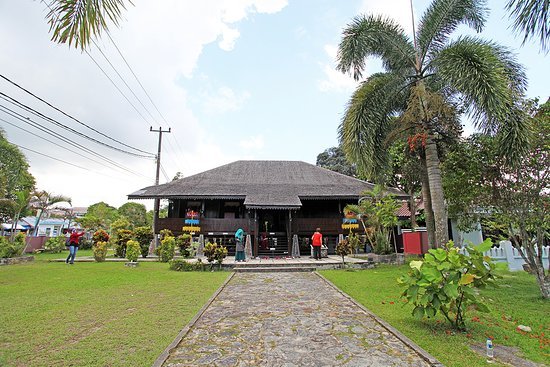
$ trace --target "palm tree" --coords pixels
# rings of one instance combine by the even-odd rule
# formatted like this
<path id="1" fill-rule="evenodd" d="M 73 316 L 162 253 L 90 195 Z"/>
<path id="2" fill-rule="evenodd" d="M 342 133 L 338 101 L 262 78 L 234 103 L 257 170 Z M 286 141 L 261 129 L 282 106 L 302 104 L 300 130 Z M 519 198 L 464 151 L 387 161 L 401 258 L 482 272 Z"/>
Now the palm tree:
<path id="1" fill-rule="evenodd" d="M 39 211 L 33 235 L 36 236 L 38 233 L 39 224 L 42 216 L 45 210 L 58 203 L 63 202 L 71 203 L 71 198 L 65 196 L 59 195 L 53 195 L 45 191 L 38 191 L 33 194 L 33 207 Z"/>
<path id="2" fill-rule="evenodd" d="M 476 127 L 486 131 L 500 134 L 502 150 L 512 159 L 524 148 L 527 138 L 527 132 L 525 119 L 517 106 L 526 84 L 523 69 L 508 50 L 492 42 L 469 36 L 450 41 L 450 34 L 461 24 L 466 24 L 479 32 L 483 27 L 487 13 L 484 0 L 434 0 L 424 14 L 411 42 L 401 26 L 391 19 L 380 16 L 358 16 L 344 30 L 338 53 L 338 69 L 345 73 L 351 73 L 356 80 L 361 79 L 366 65 L 366 57 L 373 56 L 381 58 L 385 72 L 371 75 L 359 85 L 351 98 L 339 129 L 340 138 L 347 155 L 367 177 L 373 177 L 387 162 L 387 147 L 392 118 L 399 116 L 404 130 L 413 128 L 413 132 L 422 136 L 431 203 L 433 208 L 435 227 L 435 247 L 448 241 L 447 217 L 441 181 L 440 160 L 436 145 L 443 132 L 443 126 L 456 117 L 457 110 L 451 106 L 462 106 L 476 123 Z"/>
<path id="3" fill-rule="evenodd" d="M 11 234 L 10 238 L 12 242 L 15 236 L 15 232 L 21 213 L 27 209 L 31 198 L 31 194 L 30 191 L 19 191 L 15 193 L 16 197 L 14 201 L 14 215 L 11 230 Z"/>
<path id="4" fill-rule="evenodd" d="M 550 34 L 550 0 L 507 0 L 506 9 L 510 12 L 510 16 L 514 19 L 513 27 L 515 31 L 519 33 L 523 32 L 524 37 L 523 42 L 524 43 L 530 38 L 538 36 L 540 40 L 540 45 L 542 50 L 547 52 L 549 50 Z"/>
<path id="5" fill-rule="evenodd" d="M 70 47 L 73 42 L 75 47 L 83 50 L 87 48 L 92 40 L 99 37 L 103 31 L 108 31 L 108 21 L 117 26 L 121 17 L 122 12 L 126 7 L 125 3 L 133 4 L 130 0 L 52 0 L 48 7 L 50 11 L 47 15 L 48 21 L 52 35 L 52 41 L 59 43 L 68 43 Z"/>

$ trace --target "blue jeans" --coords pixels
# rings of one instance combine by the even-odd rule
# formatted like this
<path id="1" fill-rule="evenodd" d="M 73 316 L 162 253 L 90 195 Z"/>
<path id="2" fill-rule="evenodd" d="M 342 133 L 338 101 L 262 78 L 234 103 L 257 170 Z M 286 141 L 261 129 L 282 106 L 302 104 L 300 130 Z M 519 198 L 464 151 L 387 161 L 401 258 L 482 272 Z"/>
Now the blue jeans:
<path id="1" fill-rule="evenodd" d="M 69 247 L 69 255 L 66 260 L 66 263 L 74 263 L 74 261 L 78 248 L 79 247 L 71 244 Z"/>

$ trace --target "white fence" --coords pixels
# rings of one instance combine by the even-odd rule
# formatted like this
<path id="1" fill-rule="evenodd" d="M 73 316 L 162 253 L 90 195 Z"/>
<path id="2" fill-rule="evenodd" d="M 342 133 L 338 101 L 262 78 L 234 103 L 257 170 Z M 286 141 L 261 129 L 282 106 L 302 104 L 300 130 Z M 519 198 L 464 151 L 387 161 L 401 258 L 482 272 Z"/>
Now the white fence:
<path id="1" fill-rule="evenodd" d="M 499 247 L 494 247 L 484 253 L 484 255 L 491 257 L 495 262 L 507 262 L 510 271 L 514 271 L 523 270 L 523 264 L 525 263 L 518 250 L 513 247 L 510 241 L 502 241 L 499 243 Z M 549 255 L 550 251 L 550 246 L 544 246 L 542 250 L 543 256 L 543 264 L 545 268 L 548 268 Z M 465 253 L 465 249 L 462 247 L 461 252 Z M 535 247 L 536 252 L 537 247 Z"/>

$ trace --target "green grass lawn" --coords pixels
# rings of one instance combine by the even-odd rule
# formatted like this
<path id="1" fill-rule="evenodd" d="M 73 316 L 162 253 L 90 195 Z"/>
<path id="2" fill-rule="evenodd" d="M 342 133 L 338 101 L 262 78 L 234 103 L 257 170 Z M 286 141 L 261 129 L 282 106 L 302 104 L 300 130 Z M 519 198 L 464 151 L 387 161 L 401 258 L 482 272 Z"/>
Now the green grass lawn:
<path id="1" fill-rule="evenodd" d="M 178 333 L 207 301 L 228 276 L 228 272 L 188 273 L 169 271 L 167 264 L 154 262 L 140 264 L 138 268 L 128 268 L 122 263 L 77 263 L 70 265 L 47 260 L 67 257 L 68 251 L 60 254 L 37 254 L 35 263 L 0 267 L 0 366 L 150 366 L 158 356 L 173 340 Z M 92 255 L 90 250 L 79 251 L 78 256 Z"/>
<path id="2" fill-rule="evenodd" d="M 399 298 L 402 288 L 396 284 L 396 278 L 407 271 L 408 266 L 380 266 L 375 269 L 351 271 L 331 270 L 319 272 L 345 292 L 378 316 L 385 320 L 430 353 L 447 367 L 480 366 L 488 366 L 485 358 L 472 351 L 469 346 L 476 343 L 484 346 L 487 336 L 494 338 L 494 344 L 519 347 L 524 357 L 533 361 L 550 365 L 550 302 L 542 300 L 534 277 L 524 272 L 504 272 L 498 289 L 484 289 L 481 294 L 485 298 L 491 310 L 489 314 L 474 312 L 467 312 L 466 316 L 468 331 L 464 333 L 455 333 L 449 327 L 443 317 L 438 316 L 434 319 L 416 320 L 411 316 L 412 306 L 403 304 Z M 515 328 L 521 324 L 529 326 L 534 330 L 531 334 L 520 333 Z"/>

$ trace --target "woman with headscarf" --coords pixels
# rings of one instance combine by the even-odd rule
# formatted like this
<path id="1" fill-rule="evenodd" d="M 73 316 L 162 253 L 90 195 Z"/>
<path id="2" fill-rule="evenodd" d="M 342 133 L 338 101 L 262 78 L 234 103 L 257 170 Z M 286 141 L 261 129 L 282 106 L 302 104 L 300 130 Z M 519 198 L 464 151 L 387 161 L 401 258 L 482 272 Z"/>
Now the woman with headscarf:
<path id="1" fill-rule="evenodd" d="M 235 234 L 236 250 L 235 261 L 238 262 L 245 261 L 245 252 L 244 237 L 244 233 L 243 229 L 239 228 L 236 232 Z"/>

